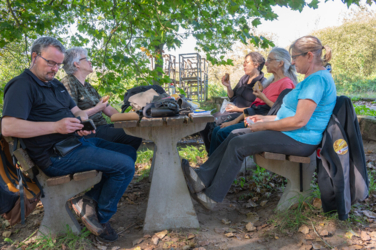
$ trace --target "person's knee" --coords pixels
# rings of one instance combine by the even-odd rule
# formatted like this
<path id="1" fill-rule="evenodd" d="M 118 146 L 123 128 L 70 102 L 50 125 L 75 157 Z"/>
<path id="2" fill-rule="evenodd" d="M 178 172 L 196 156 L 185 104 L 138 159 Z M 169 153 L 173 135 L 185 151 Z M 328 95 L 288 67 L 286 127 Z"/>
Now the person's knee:
<path id="1" fill-rule="evenodd" d="M 224 129 L 220 129 L 217 133 L 217 138 L 221 141 L 222 141 L 227 137 L 229 133 Z"/>
<path id="2" fill-rule="evenodd" d="M 118 170 L 126 177 L 131 176 L 133 177 L 135 173 L 135 160 L 132 159 L 131 156 L 124 156 L 119 165 L 119 166 Z"/>
<path id="3" fill-rule="evenodd" d="M 227 149 L 232 149 L 230 150 L 236 151 L 236 150 L 242 143 L 243 142 L 241 138 L 237 136 L 236 136 L 232 138 L 230 138 L 230 141 L 228 145 Z M 234 134 L 229 134 L 232 135 Z"/>

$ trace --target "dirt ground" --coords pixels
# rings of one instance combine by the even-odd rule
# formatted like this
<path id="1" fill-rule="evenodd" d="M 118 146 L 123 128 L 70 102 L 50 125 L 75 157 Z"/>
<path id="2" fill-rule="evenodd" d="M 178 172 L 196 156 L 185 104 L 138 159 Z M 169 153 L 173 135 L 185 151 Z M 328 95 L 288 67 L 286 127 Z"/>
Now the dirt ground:
<path id="1" fill-rule="evenodd" d="M 274 210 L 283 192 L 279 186 L 284 180 L 280 177 L 276 177 L 271 181 L 273 188 L 267 189 L 259 189 L 251 184 L 245 186 L 233 185 L 223 203 L 217 205 L 214 211 L 210 212 L 194 201 L 193 202 L 200 224 L 200 228 L 163 231 L 155 234 L 143 234 L 143 224 L 146 212 L 150 184 L 147 177 L 137 183 L 137 176 L 129 186 L 118 205 L 118 211 L 111 220 L 111 223 L 120 236 L 117 242 L 110 244 L 99 243 L 93 235 L 89 235 L 90 243 L 81 247 L 85 249 L 116 250 L 123 249 L 146 250 L 157 249 L 194 249 L 198 250 L 231 249 L 239 250 L 244 249 L 284 249 L 288 250 L 301 249 L 376 249 L 376 193 L 372 193 L 363 203 L 354 205 L 350 214 L 350 221 L 342 222 L 331 216 L 323 215 L 320 208 L 320 200 L 316 199 L 313 204 L 303 204 L 302 208 L 293 208 L 289 218 L 277 216 Z M 26 240 L 36 232 L 43 217 L 43 207 L 40 203 L 36 210 L 28 217 L 25 225 L 18 224 L 12 227 L 0 218 L 0 250 L 11 249 L 17 249 L 18 243 Z M 367 170 L 376 174 L 376 142 L 363 141 L 367 162 Z M 299 223 L 292 218 L 298 213 L 308 218 L 302 227 L 291 227 L 281 231 L 280 227 L 286 219 L 290 224 Z M 32 248 L 35 237 L 31 237 L 28 244 L 19 249 Z M 80 249 L 79 244 L 72 248 L 63 245 L 54 249 Z M 371 109 L 376 109 L 376 105 L 360 101 L 358 105 L 367 104 Z M 137 173 L 141 174 L 144 165 L 139 165 Z M 249 176 L 253 173 L 248 171 L 245 176 Z"/>
<path id="2" fill-rule="evenodd" d="M 376 224 L 373 216 L 376 211 L 376 197 L 373 193 L 364 203 L 353 207 L 351 217 L 359 219 L 353 219 L 349 222 L 344 223 L 330 217 L 321 215 L 319 210 L 313 210 L 308 213 L 315 228 L 309 223 L 298 230 L 288 230 L 282 233 L 278 228 L 279 221 L 275 219 L 275 209 L 282 192 L 277 188 L 267 194 L 267 198 L 262 194 L 264 190 L 259 191 L 260 195 L 253 203 L 246 199 L 240 199 L 250 192 L 243 189 L 236 185 L 233 186 L 223 203 L 219 204 L 213 212 L 208 211 L 194 201 L 194 207 L 197 213 L 200 224 L 200 229 L 189 229 L 175 230 L 148 235 L 144 234 L 142 229 L 146 211 L 148 195 L 150 184 L 147 177 L 138 183 L 134 179 L 119 204 L 117 212 L 110 222 L 120 235 L 119 241 L 111 244 L 104 244 L 97 241 L 93 235 L 88 236 L 92 243 L 84 248 L 89 249 L 106 249 L 110 250 L 125 249 L 195 249 L 199 250 L 222 249 L 327 249 L 331 247 L 335 249 L 376 249 Z M 0 235 L 7 231 L 13 232 L 9 238 L 15 242 L 21 242 L 28 238 L 39 227 L 43 214 L 43 208 L 41 204 L 27 219 L 26 225 L 17 225 L 13 227 L 2 227 Z M 364 146 L 368 163 L 368 171 L 376 171 L 376 142 L 365 142 Z M 9 243 L 3 241 L 5 236 L 0 243 L 0 249 L 9 249 Z M 372 214 L 367 216 L 361 215 L 364 208 Z M 248 230 L 249 222 L 254 226 Z M 268 203 L 261 204 L 266 198 Z"/>

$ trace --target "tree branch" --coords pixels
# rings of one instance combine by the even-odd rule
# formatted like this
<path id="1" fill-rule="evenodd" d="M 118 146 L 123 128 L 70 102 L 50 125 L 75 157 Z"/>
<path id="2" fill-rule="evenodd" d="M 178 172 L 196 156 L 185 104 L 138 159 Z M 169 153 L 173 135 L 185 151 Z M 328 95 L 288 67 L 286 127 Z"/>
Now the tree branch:
<path id="1" fill-rule="evenodd" d="M 49 4 L 51 7 L 52 5 L 55 0 L 51 0 L 51 2 Z"/>
<path id="2" fill-rule="evenodd" d="M 10 11 L 18 26 L 20 27 L 21 25 L 19 21 L 15 15 L 12 8 L 10 3 L 9 0 L 7 0 L 7 5 L 9 9 L 9 11 Z"/>
<path id="3" fill-rule="evenodd" d="M 25 32 L 24 36 L 25 34 L 25 54 L 29 64 L 30 64 L 30 58 L 28 56 L 28 47 L 27 36 Z"/>

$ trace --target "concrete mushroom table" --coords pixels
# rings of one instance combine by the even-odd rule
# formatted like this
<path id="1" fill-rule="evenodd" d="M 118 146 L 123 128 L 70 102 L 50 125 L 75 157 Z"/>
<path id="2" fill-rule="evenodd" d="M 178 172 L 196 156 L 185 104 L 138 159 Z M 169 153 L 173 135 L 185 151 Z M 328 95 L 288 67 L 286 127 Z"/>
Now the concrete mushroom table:
<path id="1" fill-rule="evenodd" d="M 152 179 L 144 227 L 144 232 L 148 232 L 160 230 L 182 228 L 198 228 L 199 224 L 184 177 L 181 167 L 181 161 L 178 153 L 177 146 L 178 141 L 184 137 L 195 133 L 204 129 L 207 123 L 215 121 L 212 115 L 206 116 L 194 117 L 190 115 L 184 116 L 160 118 L 143 118 L 140 122 L 136 121 L 120 121 L 114 123 L 115 128 L 123 128 L 127 134 L 151 140 L 155 143 L 153 159 L 151 169 Z"/>

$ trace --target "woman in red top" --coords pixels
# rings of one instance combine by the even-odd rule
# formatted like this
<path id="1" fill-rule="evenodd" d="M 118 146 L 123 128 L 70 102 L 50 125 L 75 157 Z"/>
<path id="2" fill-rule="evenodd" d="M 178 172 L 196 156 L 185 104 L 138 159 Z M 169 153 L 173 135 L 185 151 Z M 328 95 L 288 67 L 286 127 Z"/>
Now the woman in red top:
<path id="1" fill-rule="evenodd" d="M 268 55 L 265 65 L 267 68 L 267 72 L 274 75 L 264 84 L 265 88 L 261 91 L 256 88 L 253 93 L 257 98 L 256 99 L 247 110 L 249 115 L 266 115 L 277 99 L 280 93 L 285 89 L 290 89 L 294 88 L 297 82 L 296 73 L 294 65 L 291 65 L 291 58 L 289 52 L 282 48 L 274 47 Z M 224 123 L 213 130 L 211 140 L 209 155 L 210 156 L 214 151 L 226 138 L 234 129 L 244 128 L 244 114 L 239 116 L 239 117 L 232 121 Z M 240 112 L 245 108 L 241 108 Z"/>

